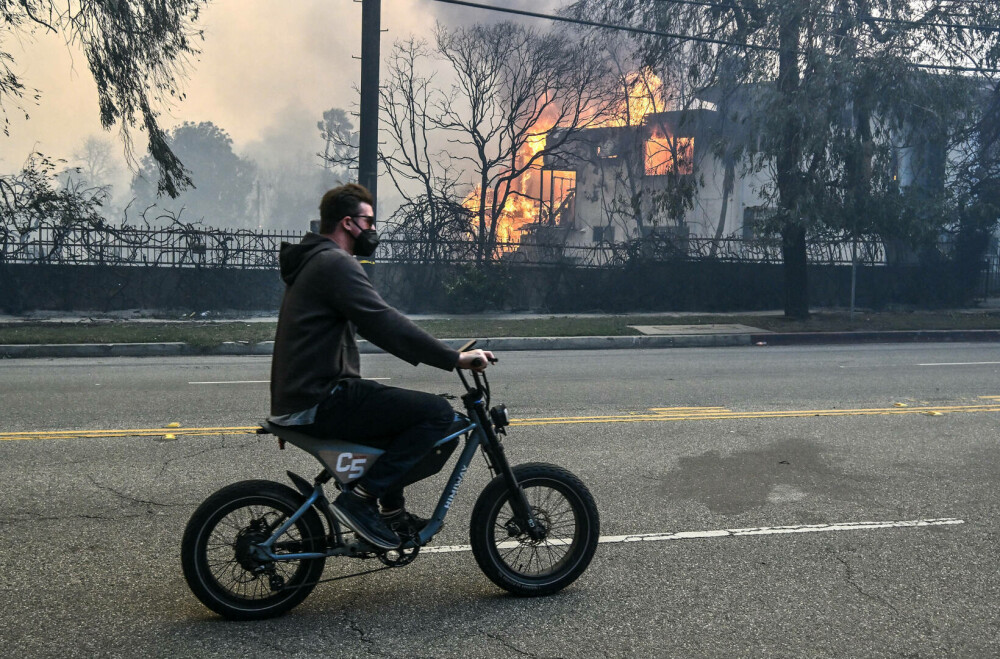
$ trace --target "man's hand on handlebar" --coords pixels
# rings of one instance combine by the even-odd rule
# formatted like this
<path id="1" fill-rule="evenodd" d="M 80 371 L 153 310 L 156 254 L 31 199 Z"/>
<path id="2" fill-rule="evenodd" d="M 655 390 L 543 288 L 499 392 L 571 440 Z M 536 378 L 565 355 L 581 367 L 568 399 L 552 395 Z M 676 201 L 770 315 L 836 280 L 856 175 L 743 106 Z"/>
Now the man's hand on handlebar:
<path id="1" fill-rule="evenodd" d="M 459 359 L 457 363 L 458 368 L 468 369 L 480 372 L 485 371 L 489 364 L 496 363 L 498 360 L 492 352 L 477 349 L 460 353 Z"/>

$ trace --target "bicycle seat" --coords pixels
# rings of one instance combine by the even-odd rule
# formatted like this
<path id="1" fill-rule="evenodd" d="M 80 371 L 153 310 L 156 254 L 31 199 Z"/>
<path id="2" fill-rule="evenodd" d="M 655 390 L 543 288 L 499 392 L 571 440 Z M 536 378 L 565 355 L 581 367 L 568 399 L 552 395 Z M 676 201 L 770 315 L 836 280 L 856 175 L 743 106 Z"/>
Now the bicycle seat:
<path id="1" fill-rule="evenodd" d="M 385 451 L 372 446 L 337 438 L 319 437 L 300 432 L 291 427 L 275 424 L 264 420 L 261 424 L 262 430 L 296 446 L 314 456 L 340 484 L 347 484 L 363 476 Z M 450 456 L 458 442 L 458 437 L 473 427 L 467 416 L 456 413 L 452 425 L 445 436 L 435 444 L 434 450 L 413 468 L 412 475 L 406 481 L 413 482 L 438 472 Z"/>
<path id="2" fill-rule="evenodd" d="M 361 477 L 386 451 L 374 447 L 335 438 L 321 438 L 303 433 L 286 426 L 282 426 L 265 421 L 260 424 L 264 431 L 292 444 L 316 457 L 340 484 L 347 484 Z"/>

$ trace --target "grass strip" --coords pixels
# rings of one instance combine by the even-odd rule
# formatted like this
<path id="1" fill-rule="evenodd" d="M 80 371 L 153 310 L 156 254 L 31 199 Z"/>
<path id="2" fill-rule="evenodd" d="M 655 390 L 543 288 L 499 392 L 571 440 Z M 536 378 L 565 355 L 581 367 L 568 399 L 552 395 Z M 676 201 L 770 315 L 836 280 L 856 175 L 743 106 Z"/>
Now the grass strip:
<path id="1" fill-rule="evenodd" d="M 730 315 L 708 314 L 689 316 L 642 314 L 572 317 L 488 318 L 477 316 L 458 316 L 442 319 L 422 319 L 417 323 L 438 338 L 464 338 L 608 336 L 638 335 L 631 325 L 650 325 L 740 324 L 775 332 L 832 332 L 855 331 L 1000 329 L 1000 311 L 966 312 L 900 312 L 856 313 L 853 320 L 847 312 L 819 312 L 804 320 L 791 320 L 779 315 Z M 0 323 L 0 344 L 132 343 L 181 342 L 202 347 L 214 346 L 228 341 L 255 343 L 274 339 L 275 323 L 226 321 L 143 322 L 110 320 L 98 320 L 74 323 L 34 322 Z"/>

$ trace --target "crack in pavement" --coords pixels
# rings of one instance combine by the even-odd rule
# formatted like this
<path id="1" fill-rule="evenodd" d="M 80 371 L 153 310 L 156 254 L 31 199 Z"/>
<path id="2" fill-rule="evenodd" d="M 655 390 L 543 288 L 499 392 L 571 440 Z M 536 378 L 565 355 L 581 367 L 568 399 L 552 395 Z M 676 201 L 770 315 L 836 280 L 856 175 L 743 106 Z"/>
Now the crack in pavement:
<path id="1" fill-rule="evenodd" d="M 387 658 L 392 659 L 393 655 L 380 650 L 375 647 L 375 641 L 368 637 L 368 635 L 358 622 L 351 617 L 345 610 L 343 615 L 348 624 L 349 628 L 356 634 L 363 645 L 364 649 L 370 654 Z"/>
<path id="2" fill-rule="evenodd" d="M 136 505 L 146 505 L 164 507 L 179 507 L 188 506 L 191 504 L 185 503 L 163 503 L 150 500 L 141 499 L 124 493 L 117 490 L 110 486 L 101 484 L 91 475 L 87 475 L 88 480 L 98 489 L 103 491 L 110 492 L 123 500 Z"/>
<path id="3" fill-rule="evenodd" d="M 58 521 L 77 520 L 117 521 L 149 517 L 149 512 L 143 512 L 145 513 L 108 515 L 98 514 L 87 514 L 81 513 L 77 514 L 50 516 L 39 516 L 35 515 L 31 516 L 10 518 L 4 519 L 0 518 L 0 526 L 7 525 L 12 526 L 18 524 Z M 169 504 L 170 507 L 177 506 L 187 506 L 194 507 L 198 504 Z"/>
<path id="4" fill-rule="evenodd" d="M 507 648 L 521 655 L 531 657 L 534 659 L 564 659 L 564 658 L 556 656 L 539 655 L 520 649 L 497 634 L 489 632 L 483 632 L 487 637 L 497 642 Z"/>
<path id="5" fill-rule="evenodd" d="M 118 518 L 99 515 L 77 514 L 72 515 L 58 516 L 36 516 L 6 519 L 0 519 L 0 525 L 10 525 L 22 523 L 31 523 L 51 521 L 61 521 L 77 519 L 87 519 L 107 521 L 114 521 Z M 130 518 L 141 516 L 139 515 L 131 515 Z"/>
<path id="6" fill-rule="evenodd" d="M 845 567 L 845 582 L 855 588 L 860 595 L 884 606 L 892 610 L 897 616 L 901 615 L 899 609 L 886 599 L 880 596 L 871 594 L 865 591 L 854 579 L 854 572 L 850 564 L 843 558 L 835 555 L 835 559 Z"/>
<path id="7" fill-rule="evenodd" d="M 164 461 L 156 478 L 162 478 L 169 465 L 176 462 L 193 458 L 212 452 L 229 449 L 228 448 L 225 443 L 225 436 L 222 436 L 222 446 L 206 448 L 191 454 L 171 458 Z"/>

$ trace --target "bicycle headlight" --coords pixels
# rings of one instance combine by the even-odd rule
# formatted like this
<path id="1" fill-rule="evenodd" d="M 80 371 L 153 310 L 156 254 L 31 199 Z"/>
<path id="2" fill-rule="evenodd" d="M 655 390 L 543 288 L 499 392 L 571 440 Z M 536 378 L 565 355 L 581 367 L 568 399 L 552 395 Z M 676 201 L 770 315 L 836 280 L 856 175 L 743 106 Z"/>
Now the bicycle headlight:
<path id="1" fill-rule="evenodd" d="M 490 412 L 491 419 L 498 431 L 510 425 L 510 420 L 508 411 L 505 405 L 501 404 L 492 408 Z"/>

